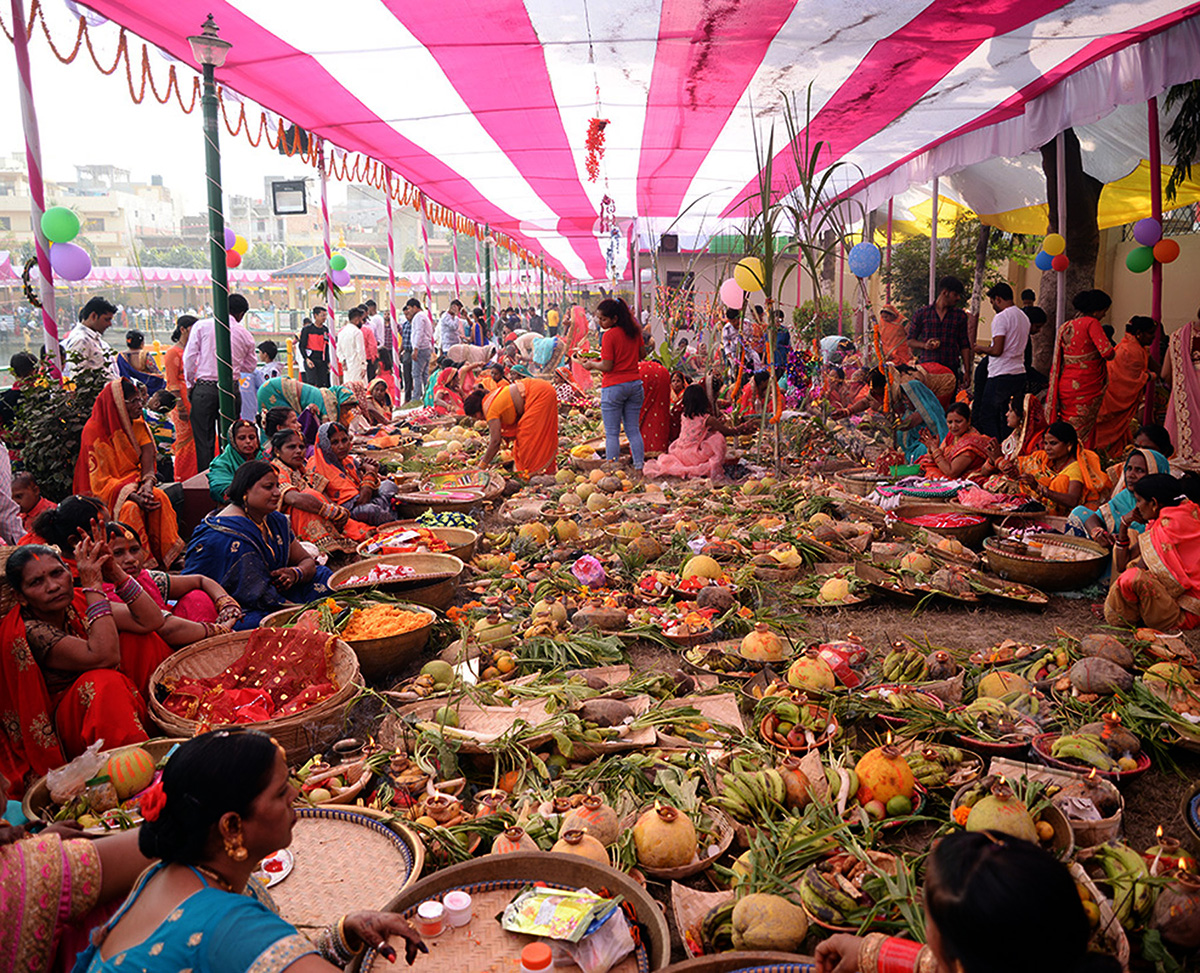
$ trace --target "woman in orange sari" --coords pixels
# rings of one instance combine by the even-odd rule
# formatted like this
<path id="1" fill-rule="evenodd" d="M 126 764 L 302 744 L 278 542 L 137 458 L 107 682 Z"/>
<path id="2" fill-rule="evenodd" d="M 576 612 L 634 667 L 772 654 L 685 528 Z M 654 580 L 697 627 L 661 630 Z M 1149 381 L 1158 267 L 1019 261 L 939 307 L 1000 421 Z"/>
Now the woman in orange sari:
<path id="1" fill-rule="evenodd" d="M 982 471 L 994 446 L 994 440 L 974 429 L 971 424 L 970 408 L 964 403 L 955 402 L 946 411 L 946 420 L 949 431 L 940 444 L 927 428 L 922 430 L 921 440 L 926 446 L 928 452 L 917 461 L 928 478 L 935 479 L 946 478 L 951 479 L 972 478 Z"/>
<path id="2" fill-rule="evenodd" d="M 166 617 L 148 594 L 115 563 L 104 538 L 104 529 L 97 526 L 92 535 L 79 538 L 74 551 L 82 587 L 75 590 L 71 573 L 54 549 L 37 545 L 20 546 L 7 560 L 4 575 L 18 602 L 0 624 L 0 762 L 0 773 L 14 781 L 23 781 L 29 773 L 40 775 L 67 762 L 101 738 L 110 748 L 147 740 L 145 696 L 152 671 L 170 654 L 169 646 L 153 635 L 127 640 L 120 634 L 125 627 L 136 626 L 144 632 L 160 629 Z M 126 603 L 111 603 L 101 587 L 105 579 L 116 586 Z"/>
<path id="3" fill-rule="evenodd" d="M 912 364 L 912 355 L 905 326 L 905 318 L 892 304 L 887 304 L 879 311 L 878 330 L 882 360 L 896 364 Z"/>
<path id="4" fill-rule="evenodd" d="M 101 392 L 83 429 L 81 446 L 74 477 L 74 492 L 98 497 L 103 503 L 110 518 L 127 524 L 136 529 L 144 549 L 150 552 L 156 566 L 168 571 L 182 553 L 185 545 L 179 536 L 175 512 L 165 493 L 156 486 L 156 453 L 153 437 L 141 413 L 139 392 L 128 379 L 113 379 Z"/>
<path id="5" fill-rule="evenodd" d="M 1076 430 L 1083 446 L 1090 449 L 1095 445 L 1096 421 L 1105 397 L 1107 378 L 1105 361 L 1113 358 L 1114 350 L 1102 328 L 1101 321 L 1111 305 L 1111 298 L 1102 290 L 1088 290 L 1076 295 L 1072 303 L 1080 315 L 1063 324 L 1058 333 L 1054 353 L 1050 385 L 1046 400 L 1047 424 L 1059 421 L 1069 422 Z"/>
<path id="6" fill-rule="evenodd" d="M 487 421 L 489 425 L 490 441 L 480 464 L 484 468 L 488 467 L 499 451 L 503 439 L 513 439 L 513 459 L 516 472 L 524 477 L 555 472 L 558 443 L 558 399 L 553 385 L 545 380 L 529 378 L 504 385 L 486 396 L 482 389 L 476 389 L 464 402 L 464 413 L 470 417 Z"/>
<path id="7" fill-rule="evenodd" d="M 191 329 L 197 319 L 190 315 L 182 315 L 177 320 L 177 325 L 172 335 L 173 344 L 164 352 L 164 366 L 167 389 L 175 395 L 177 404 L 172 416 L 175 439 L 173 447 L 175 481 L 182 482 L 198 473 L 195 445 L 190 422 L 189 392 L 183 373 L 183 355 Z"/>
<path id="8" fill-rule="evenodd" d="M 1200 494 L 1196 477 L 1191 475 L 1178 479 L 1168 474 L 1153 474 L 1142 477 L 1133 488 L 1136 499 L 1136 518 L 1148 525 L 1140 536 L 1131 533 L 1129 524 L 1122 520 L 1115 542 L 1114 553 L 1116 577 L 1111 586 L 1105 605 L 1105 619 L 1111 625 L 1147 626 L 1163 631 L 1194 628 L 1200 621 L 1200 506 L 1191 498 Z"/>
<path id="9" fill-rule="evenodd" d="M 639 370 L 644 390 L 644 397 L 639 416 L 639 425 L 646 453 L 661 453 L 669 447 L 671 391 L 671 377 L 665 366 L 656 361 L 642 360 L 639 364 Z"/>
<path id="10" fill-rule="evenodd" d="M 1148 349 L 1153 343 L 1157 330 L 1157 323 L 1151 317 L 1135 316 L 1129 320 L 1124 338 L 1116 345 L 1114 358 L 1107 363 L 1107 386 L 1096 421 L 1095 448 L 1105 452 L 1110 459 L 1118 458 L 1133 441 L 1136 411 L 1144 402 L 1146 384 L 1152 372 Z"/>
<path id="11" fill-rule="evenodd" d="M 390 499 L 396 494 L 396 483 L 380 477 L 378 463 L 370 459 L 357 459 L 351 455 L 351 441 L 347 428 L 338 423 L 328 422 L 321 425 L 318 433 L 316 448 L 308 467 L 310 475 L 324 479 L 323 493 L 337 505 L 343 507 L 351 518 L 374 527 L 396 520 Z"/>
<path id="12" fill-rule="evenodd" d="M 280 490 L 280 511 L 289 515 L 293 531 L 297 538 L 316 545 L 325 554 L 353 553 L 359 544 L 370 536 L 371 531 L 366 525 L 351 518 L 346 508 L 330 501 L 323 492 L 325 481 L 319 474 L 306 472 L 305 454 L 306 450 L 302 434 L 290 428 L 277 430 L 271 441 L 272 463 L 278 474 Z"/>
<path id="13" fill-rule="evenodd" d="M 1016 467 L 1019 471 L 1022 492 L 1043 502 L 1051 513 L 1067 514 L 1079 505 L 1095 507 L 1110 490 L 1111 483 L 1096 453 L 1082 447 L 1074 427 L 1070 423 L 1059 421 L 1048 426 L 1042 438 L 1042 447 L 1028 455 L 1017 457 Z"/>

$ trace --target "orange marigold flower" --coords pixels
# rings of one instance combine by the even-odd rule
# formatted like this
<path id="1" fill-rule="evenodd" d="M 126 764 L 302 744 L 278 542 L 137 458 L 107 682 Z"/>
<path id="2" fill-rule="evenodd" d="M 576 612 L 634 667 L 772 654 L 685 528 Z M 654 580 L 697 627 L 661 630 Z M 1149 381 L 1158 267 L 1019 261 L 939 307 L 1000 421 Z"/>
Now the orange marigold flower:
<path id="1" fill-rule="evenodd" d="M 959 824 L 961 826 L 965 826 L 970 813 L 971 808 L 964 806 L 960 806 L 955 809 L 953 815 L 955 823 Z"/>

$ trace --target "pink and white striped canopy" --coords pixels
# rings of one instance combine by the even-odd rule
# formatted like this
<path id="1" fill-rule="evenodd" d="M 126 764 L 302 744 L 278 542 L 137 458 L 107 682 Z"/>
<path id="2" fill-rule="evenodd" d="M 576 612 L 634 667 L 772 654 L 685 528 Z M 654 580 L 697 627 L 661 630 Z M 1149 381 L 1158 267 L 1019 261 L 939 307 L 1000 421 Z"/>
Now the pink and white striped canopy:
<path id="1" fill-rule="evenodd" d="M 190 65 L 188 41 L 210 11 L 233 48 L 219 81 L 336 145 L 383 161 L 437 201 L 518 239 L 576 278 L 603 276 L 607 241 L 597 233 L 600 198 L 607 192 L 621 218 L 637 217 L 645 238 L 660 232 L 686 211 L 685 233 L 717 230 L 757 185 L 754 133 L 776 122 L 777 175 L 789 159 L 780 123 L 782 98 L 812 90 L 812 137 L 829 143 L 828 163 L 841 158 L 855 165 L 855 176 L 836 188 L 859 194 L 871 209 L 913 184 L 998 156 L 1019 157 L 1068 126 L 1095 122 L 1119 105 L 1137 103 L 1195 75 L 1200 58 L 1200 4 L 1161 0 L 446 0 L 87 0 L 88 5 Z M 597 112 L 609 121 L 601 179 L 591 184 L 584 168 L 587 123 Z"/>

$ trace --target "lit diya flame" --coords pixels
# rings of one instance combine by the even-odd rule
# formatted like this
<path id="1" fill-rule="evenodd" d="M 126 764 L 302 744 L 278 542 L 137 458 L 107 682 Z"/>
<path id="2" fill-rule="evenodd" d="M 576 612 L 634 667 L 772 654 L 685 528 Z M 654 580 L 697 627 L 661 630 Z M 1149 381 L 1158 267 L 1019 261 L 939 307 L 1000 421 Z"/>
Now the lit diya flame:
<path id="1" fill-rule="evenodd" d="M 1156 840 L 1160 842 L 1163 836 L 1163 827 L 1160 823 L 1156 830 Z"/>
<path id="2" fill-rule="evenodd" d="M 887 730 L 885 745 L 891 746 L 893 742 L 893 735 L 891 730 Z"/>

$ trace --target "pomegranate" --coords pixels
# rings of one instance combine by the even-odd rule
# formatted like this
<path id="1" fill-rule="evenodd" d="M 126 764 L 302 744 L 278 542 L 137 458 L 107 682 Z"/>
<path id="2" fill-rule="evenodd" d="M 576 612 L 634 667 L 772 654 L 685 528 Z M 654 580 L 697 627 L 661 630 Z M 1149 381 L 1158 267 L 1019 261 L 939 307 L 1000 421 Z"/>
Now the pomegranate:
<path id="1" fill-rule="evenodd" d="M 632 830 L 638 862 L 646 868 L 665 869 L 681 867 L 691 862 L 697 854 L 697 839 L 694 826 L 686 814 L 671 806 L 656 806 L 641 815 Z"/>
<path id="2" fill-rule="evenodd" d="M 766 623 L 760 622 L 756 624 L 755 629 L 744 637 L 741 643 L 740 653 L 742 657 L 752 661 L 761 662 L 773 662 L 782 661 L 784 654 L 784 647 L 782 642 Z"/>
<path id="3" fill-rule="evenodd" d="M 536 851 L 540 849 L 535 841 L 520 827 L 515 826 L 507 829 L 495 838 L 491 850 L 491 854 L 505 854 L 520 851 Z"/>
<path id="4" fill-rule="evenodd" d="M 967 832 L 996 831 L 1037 844 L 1039 839 L 1036 827 L 1024 803 L 1015 797 L 1010 786 L 1005 781 L 998 781 L 992 785 L 990 794 L 983 797 L 971 809 L 965 825 Z"/>
<path id="5" fill-rule="evenodd" d="M 577 855 L 605 865 L 610 865 L 609 856 L 603 844 L 595 838 L 581 830 L 567 830 L 562 832 L 559 839 L 552 848 L 551 852 Z"/>
<path id="6" fill-rule="evenodd" d="M 601 795 L 589 794 L 583 798 L 581 806 L 575 808 L 564 817 L 561 827 L 563 831 L 574 830 L 584 830 L 606 846 L 613 844 L 619 835 L 620 830 L 616 813 L 604 800 Z"/>
<path id="7" fill-rule="evenodd" d="M 856 764 L 855 772 L 859 779 L 858 800 L 863 806 L 872 801 L 878 801 L 885 805 L 894 797 L 903 796 L 911 801 L 915 794 L 915 779 L 911 769 L 896 747 L 887 744 L 867 752 Z"/>

